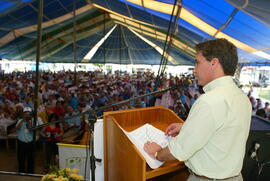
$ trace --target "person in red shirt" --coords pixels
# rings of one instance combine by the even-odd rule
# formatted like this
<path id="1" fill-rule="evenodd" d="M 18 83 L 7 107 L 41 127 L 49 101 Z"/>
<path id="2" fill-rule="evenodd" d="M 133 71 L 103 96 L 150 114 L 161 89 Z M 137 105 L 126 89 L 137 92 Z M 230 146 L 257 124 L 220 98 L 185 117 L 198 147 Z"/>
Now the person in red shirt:
<path id="1" fill-rule="evenodd" d="M 56 106 L 51 109 L 52 112 L 56 114 L 59 118 L 63 117 L 65 113 L 65 110 L 62 105 L 61 101 L 57 101 L 56 104 Z"/>
<path id="2" fill-rule="evenodd" d="M 48 169 L 50 165 L 54 165 L 57 163 L 56 160 L 56 155 L 58 155 L 58 152 L 57 143 L 61 141 L 63 134 L 63 129 L 60 125 L 59 123 L 53 123 L 53 122 L 57 121 L 59 117 L 58 116 L 56 113 L 53 113 L 49 115 L 49 117 L 48 122 L 53 124 L 50 124 L 50 125 L 43 127 L 43 128 L 41 132 L 41 136 L 45 138 L 45 150 L 46 164 L 45 168 L 46 170 Z"/>

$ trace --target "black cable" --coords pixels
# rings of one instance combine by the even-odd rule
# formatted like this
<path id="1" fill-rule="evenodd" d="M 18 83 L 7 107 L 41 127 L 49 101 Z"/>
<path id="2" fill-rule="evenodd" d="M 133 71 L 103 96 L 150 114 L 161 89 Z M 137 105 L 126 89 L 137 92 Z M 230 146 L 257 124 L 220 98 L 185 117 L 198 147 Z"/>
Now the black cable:
<path id="1" fill-rule="evenodd" d="M 94 181 L 95 177 L 95 171 L 96 165 L 95 167 L 95 162 L 101 162 L 101 159 L 95 158 L 94 153 L 94 123 L 95 123 L 97 118 L 96 115 L 97 112 L 112 107 L 116 105 L 120 105 L 124 103 L 130 102 L 137 99 L 151 95 L 152 95 L 165 92 L 169 90 L 175 89 L 182 85 L 175 85 L 175 86 L 165 89 L 154 92 L 153 92 L 139 96 L 134 97 L 130 99 L 124 100 L 116 103 L 110 104 L 94 109 L 95 110 L 90 109 L 78 114 L 73 115 L 68 117 L 64 119 L 56 120 L 58 121 L 46 123 L 32 128 L 29 130 L 33 130 L 52 124 L 63 122 L 68 119 L 71 119 L 78 116 L 89 115 L 88 120 L 89 123 L 88 124 L 90 127 L 90 137 L 89 150 L 86 150 L 87 154 L 86 156 L 85 173 L 87 173 L 87 166 L 88 160 L 87 162 L 88 156 L 88 151 L 89 151 L 91 155 L 90 158 L 91 178 Z M 88 148 L 87 146 L 86 149 Z"/>
<path id="2" fill-rule="evenodd" d="M 109 104 L 104 106 L 93 109 L 89 109 L 81 113 L 78 113 L 71 116 L 69 116 L 65 118 L 58 119 L 57 121 L 44 123 L 44 124 L 33 127 L 28 130 L 33 130 L 41 128 L 48 125 L 53 124 L 64 122 L 67 120 L 72 119 L 78 116 L 87 115 L 88 115 L 92 112 L 97 112 L 102 111 L 108 108 L 110 108 L 114 106 L 119 105 L 135 100 L 148 96 L 158 94 L 183 86 L 184 85 L 176 85 L 171 87 L 157 91 L 156 91 L 142 95 L 130 98 L 131 99 L 125 99 L 127 100 L 120 101 L 116 103 Z"/>
<path id="3" fill-rule="evenodd" d="M 164 44 L 162 56 L 161 58 L 159 67 L 158 74 L 155 81 L 155 86 L 156 88 L 160 87 L 161 81 L 161 76 L 163 76 L 165 70 L 168 62 L 168 58 L 169 54 L 168 51 L 170 47 L 172 40 L 173 35 L 175 31 L 175 26 L 176 28 L 178 18 L 180 13 L 180 6 L 178 7 L 177 12 L 174 19 L 174 23 L 173 20 L 175 8 L 177 4 L 178 0 L 175 0 L 171 16 L 170 17 L 169 25 L 168 28 L 166 36 L 166 39 Z M 168 38 L 170 37 L 170 39 L 168 42 Z M 172 24 L 174 25 L 172 28 Z M 166 54 L 166 58 L 165 56 Z M 179 3 L 180 5 L 180 2 Z"/>
<path id="4" fill-rule="evenodd" d="M 176 14 L 174 17 L 175 17 L 174 19 L 172 31 L 170 33 L 170 39 L 168 44 L 167 45 L 166 53 L 165 57 L 166 55 L 164 62 L 165 60 L 165 62 L 162 68 L 163 68 L 161 72 L 161 74 L 164 74 L 164 72 L 166 68 L 168 60 L 169 53 L 169 49 L 170 50 L 173 37 L 174 37 L 175 31 L 177 29 L 178 23 L 178 19 L 180 15 L 181 9 L 181 5 L 180 7 L 181 1 L 182 0 L 175 0 L 180 2 L 176 5 L 178 6 Z"/>
<path id="5" fill-rule="evenodd" d="M 167 30 L 166 37 L 163 49 L 163 52 L 161 57 L 160 64 L 158 72 L 158 76 L 160 76 L 161 67 L 162 67 L 164 60 L 164 55 L 166 51 L 167 44 L 169 35 L 171 30 L 170 31 L 172 22 L 173 19 L 173 16 L 175 8 L 177 1 L 178 0 L 175 0 L 171 16 L 170 17 L 169 25 Z"/>

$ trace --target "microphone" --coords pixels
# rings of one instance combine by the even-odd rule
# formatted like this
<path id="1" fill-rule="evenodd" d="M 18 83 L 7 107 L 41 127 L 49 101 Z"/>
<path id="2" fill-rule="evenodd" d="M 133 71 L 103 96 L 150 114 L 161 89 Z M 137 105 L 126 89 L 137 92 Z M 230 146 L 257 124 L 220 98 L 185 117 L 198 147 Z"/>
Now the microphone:
<path id="1" fill-rule="evenodd" d="M 250 158 L 258 160 L 257 153 L 258 155 L 258 151 L 261 145 L 260 144 L 258 141 L 255 141 L 253 144 L 252 148 L 251 146 L 250 154 Z"/>

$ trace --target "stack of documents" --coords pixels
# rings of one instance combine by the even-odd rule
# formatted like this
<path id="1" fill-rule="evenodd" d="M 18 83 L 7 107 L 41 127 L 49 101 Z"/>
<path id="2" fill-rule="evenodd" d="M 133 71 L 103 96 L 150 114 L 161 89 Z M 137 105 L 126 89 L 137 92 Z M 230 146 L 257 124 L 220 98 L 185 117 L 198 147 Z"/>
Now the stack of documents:
<path id="1" fill-rule="evenodd" d="M 144 124 L 144 125 L 130 132 L 123 130 L 124 132 L 127 136 L 140 152 L 142 154 L 150 168 L 154 169 L 159 167 L 165 162 L 162 162 L 151 157 L 145 152 L 143 148 L 145 143 L 148 141 L 152 142 L 156 142 L 158 144 L 163 148 L 165 148 L 168 144 L 171 137 L 165 136 L 164 132 L 160 130 L 149 124 Z"/>

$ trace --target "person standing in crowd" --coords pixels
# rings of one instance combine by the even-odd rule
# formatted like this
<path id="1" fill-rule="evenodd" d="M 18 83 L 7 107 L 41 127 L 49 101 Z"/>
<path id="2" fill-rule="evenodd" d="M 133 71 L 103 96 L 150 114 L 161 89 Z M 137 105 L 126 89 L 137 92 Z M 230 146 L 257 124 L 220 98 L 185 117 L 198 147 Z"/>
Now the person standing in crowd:
<path id="1" fill-rule="evenodd" d="M 49 115 L 49 117 L 48 122 L 53 124 L 50 124 L 42 129 L 41 133 L 40 133 L 42 137 L 44 137 L 46 140 L 45 145 L 46 161 L 46 165 L 45 167 L 46 171 L 48 170 L 50 165 L 55 165 L 56 163 L 56 157 L 58 154 L 58 150 L 57 143 L 61 141 L 63 134 L 63 129 L 60 125 L 59 123 L 53 123 L 58 120 L 59 116 L 55 113 L 53 113 Z"/>
<path id="2" fill-rule="evenodd" d="M 155 142 L 146 142 L 143 149 L 151 156 L 161 161 L 179 160 L 184 162 L 190 171 L 190 175 L 187 181 L 211 180 L 242 181 L 241 171 L 245 152 L 246 143 L 249 133 L 252 109 L 249 99 L 235 84 L 232 78 L 235 72 L 238 63 L 237 50 L 235 46 L 225 39 L 217 39 L 199 43 L 196 47 L 196 65 L 194 71 L 195 76 L 198 80 L 198 84 L 202 86 L 205 93 L 199 97 L 190 110 L 187 120 L 183 123 L 174 123 L 168 126 L 165 134 L 173 137 L 167 147 L 163 148 Z"/>
<path id="3" fill-rule="evenodd" d="M 19 119 L 16 125 L 16 129 L 18 134 L 17 140 L 18 138 L 18 148 L 17 152 L 18 160 L 18 172 L 29 173 L 33 173 L 34 169 L 33 164 L 33 131 L 28 130 L 33 127 L 33 122 L 32 109 L 29 107 L 25 107 L 23 110 L 23 115 L 22 119 Z M 27 167 L 25 166 L 26 164 L 27 162 Z"/>
<path id="4" fill-rule="evenodd" d="M 264 109 L 267 116 L 270 115 L 270 109 L 269 102 L 265 102 L 265 104 Z"/>

